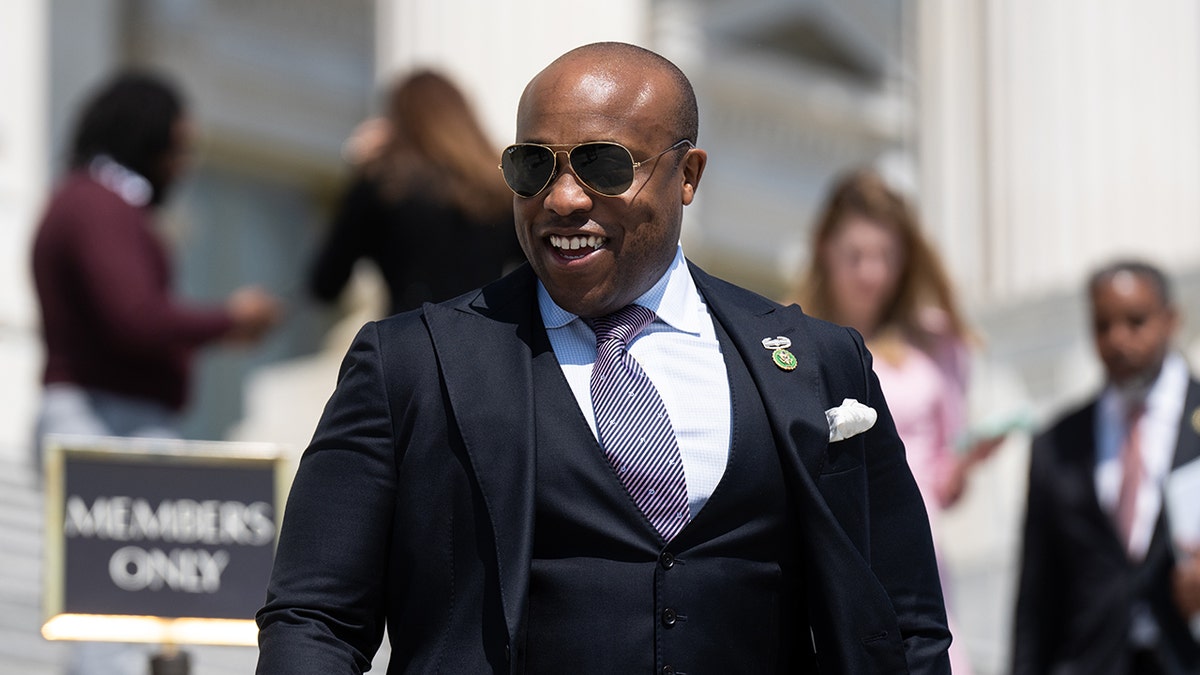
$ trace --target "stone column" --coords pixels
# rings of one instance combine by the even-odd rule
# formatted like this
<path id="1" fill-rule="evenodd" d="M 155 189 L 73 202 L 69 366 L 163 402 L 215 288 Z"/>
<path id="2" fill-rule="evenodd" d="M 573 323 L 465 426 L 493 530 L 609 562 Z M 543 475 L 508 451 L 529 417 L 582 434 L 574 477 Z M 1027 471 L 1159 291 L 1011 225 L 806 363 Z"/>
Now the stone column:
<path id="1" fill-rule="evenodd" d="M 42 362 L 38 310 L 31 277 L 30 250 L 33 235 L 56 173 L 62 170 L 68 135 L 84 93 L 116 62 L 117 0 L 12 0 L 0 3 L 0 76 L 6 103 L 0 107 L 0 372 L 6 375 L 0 379 L 0 458 L 24 461 L 30 456 L 34 419 L 39 399 Z"/>
<path id="2" fill-rule="evenodd" d="M 42 0 L 14 0 L 0 4 L 0 75 L 6 102 L 0 109 L 0 372 L 5 374 L 0 379 L 0 459 L 24 461 L 29 456 L 28 445 L 32 437 L 33 412 L 36 405 L 41 362 L 37 336 L 37 313 L 32 288 L 29 261 L 30 241 L 48 181 L 48 147 L 47 90 L 49 78 L 47 58 L 48 9 Z"/>
<path id="3" fill-rule="evenodd" d="M 28 255 L 29 240 L 48 179 L 48 63 L 45 57 L 48 12 L 45 4 L 36 0 L 17 0 L 0 5 L 0 78 L 4 85 L 6 104 L 0 108 L 0 253 L 0 328 L 6 332 L 31 330 L 35 322 L 35 311 L 29 274 Z"/>
<path id="4" fill-rule="evenodd" d="M 1115 255 L 1142 255 L 1177 269 L 1200 263 L 1200 144 L 1200 4 L 1185 0 L 1132 3 L 1122 0 L 1065 0 L 1050 3 L 1033 0 L 921 0 L 919 11 L 920 147 L 924 211 L 947 249 L 952 269 L 978 299 L 1014 300 L 1076 287 L 1092 266 Z"/>
<path id="5" fill-rule="evenodd" d="M 418 66 L 432 66 L 446 71 L 466 91 L 496 145 L 512 143 L 515 130 L 515 111 L 521 91 L 528 80 L 558 55 L 576 46 L 600 40 L 617 40 L 645 44 L 650 18 L 650 0 L 614 0 L 604 3 L 603 11 L 584 11 L 579 5 L 551 0 L 511 0 L 504 2 L 479 2 L 475 0 L 442 0 L 436 3 L 419 0 L 376 0 L 377 70 L 382 87 L 396 75 Z"/>

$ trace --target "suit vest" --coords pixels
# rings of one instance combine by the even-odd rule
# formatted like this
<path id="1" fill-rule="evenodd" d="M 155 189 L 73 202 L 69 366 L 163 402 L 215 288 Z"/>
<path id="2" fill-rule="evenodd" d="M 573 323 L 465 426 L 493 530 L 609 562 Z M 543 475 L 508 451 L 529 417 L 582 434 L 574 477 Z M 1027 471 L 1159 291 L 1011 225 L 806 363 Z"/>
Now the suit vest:
<path id="1" fill-rule="evenodd" d="M 537 464 L 535 529 L 525 644 L 519 655 L 527 673 L 602 673 L 680 675 L 813 672 L 808 623 L 802 595 L 798 527 L 763 404 L 746 366 L 718 322 L 717 331 L 727 369 L 731 393 L 731 445 L 725 472 L 709 500 L 672 542 L 666 545 L 626 492 L 590 430 L 547 342 L 534 362 Z"/>

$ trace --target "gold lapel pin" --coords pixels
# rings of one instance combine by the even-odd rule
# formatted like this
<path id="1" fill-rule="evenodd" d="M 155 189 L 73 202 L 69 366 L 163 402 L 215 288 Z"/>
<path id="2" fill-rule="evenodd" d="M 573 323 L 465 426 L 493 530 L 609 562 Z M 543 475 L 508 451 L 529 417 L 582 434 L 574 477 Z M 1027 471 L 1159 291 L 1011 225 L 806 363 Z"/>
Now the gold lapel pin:
<path id="1" fill-rule="evenodd" d="M 1200 434 L 1200 407 L 1197 407 L 1192 413 L 1190 419 L 1191 425 L 1193 429 L 1196 433 Z"/>
<path id="2" fill-rule="evenodd" d="M 798 363 L 796 358 L 787 348 L 791 346 L 791 340 L 784 336 L 777 336 L 762 339 L 762 346 L 772 352 L 772 360 L 776 366 L 785 371 L 791 371 L 795 369 Z"/>

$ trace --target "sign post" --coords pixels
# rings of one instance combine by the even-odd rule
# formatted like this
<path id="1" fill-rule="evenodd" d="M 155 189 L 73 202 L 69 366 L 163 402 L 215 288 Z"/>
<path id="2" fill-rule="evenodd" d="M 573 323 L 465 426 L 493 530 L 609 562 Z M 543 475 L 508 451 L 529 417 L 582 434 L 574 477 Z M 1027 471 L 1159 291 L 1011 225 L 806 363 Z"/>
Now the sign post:
<path id="1" fill-rule="evenodd" d="M 186 644 L 255 645 L 257 632 L 253 616 L 264 600 L 274 553 L 285 485 L 282 449 L 274 445 L 96 437 L 50 436 L 46 446 L 46 539 L 43 634 L 47 639 L 158 643 L 166 648 L 153 665 L 156 673 L 188 673 L 188 655 L 175 649 Z"/>

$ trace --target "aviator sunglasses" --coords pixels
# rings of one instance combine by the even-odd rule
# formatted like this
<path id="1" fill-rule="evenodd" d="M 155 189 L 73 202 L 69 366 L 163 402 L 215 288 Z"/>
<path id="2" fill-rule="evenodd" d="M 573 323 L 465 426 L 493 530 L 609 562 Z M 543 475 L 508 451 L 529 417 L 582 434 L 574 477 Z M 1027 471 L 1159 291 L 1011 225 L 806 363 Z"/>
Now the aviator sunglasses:
<path id="1" fill-rule="evenodd" d="M 614 196 L 622 194 L 631 187 L 638 167 L 682 146 L 694 146 L 690 140 L 683 139 L 657 154 L 636 162 L 629 149 L 617 143 L 605 141 L 586 142 L 568 148 L 529 143 L 510 144 L 502 153 L 500 169 L 509 188 L 519 197 L 529 198 L 538 194 L 548 186 L 557 174 L 557 155 L 566 152 L 568 163 L 579 182 L 599 195 Z"/>

